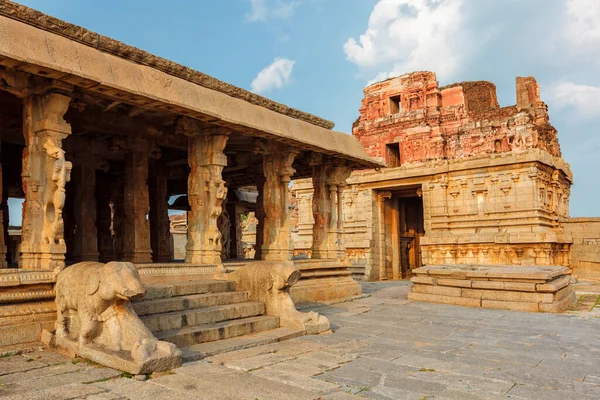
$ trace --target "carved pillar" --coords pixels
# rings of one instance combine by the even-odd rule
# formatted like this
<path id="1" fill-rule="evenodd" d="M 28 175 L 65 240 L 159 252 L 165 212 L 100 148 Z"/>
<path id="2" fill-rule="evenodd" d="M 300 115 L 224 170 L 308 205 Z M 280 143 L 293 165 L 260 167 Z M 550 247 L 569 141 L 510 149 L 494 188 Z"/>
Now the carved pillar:
<path id="1" fill-rule="evenodd" d="M 328 187 L 328 176 L 331 172 L 332 165 L 323 163 L 321 153 L 313 161 L 313 175 L 312 180 L 314 192 L 313 193 L 312 206 L 314 221 L 313 230 L 312 259 L 325 259 L 334 258 L 328 237 L 330 228 L 332 223 L 333 201 Z"/>
<path id="2" fill-rule="evenodd" d="M 97 212 L 96 197 L 96 173 L 97 163 L 95 158 L 88 153 L 79 152 L 75 155 L 74 162 L 71 187 L 74 189 L 74 200 L 73 204 L 75 224 L 74 238 L 73 261 L 77 262 L 84 261 L 99 261 L 99 256 L 96 223 Z"/>
<path id="3" fill-rule="evenodd" d="M 152 175 L 150 179 L 150 219 L 151 241 L 153 261 L 159 263 L 172 262 L 172 258 L 170 242 L 170 222 L 168 212 L 168 179 L 165 168 L 157 165 L 152 170 Z"/>
<path id="4" fill-rule="evenodd" d="M 222 236 L 216 221 L 222 212 L 222 206 L 227 194 L 227 189 L 222 178 L 222 172 L 227 163 L 227 157 L 223 152 L 230 132 L 224 128 L 215 126 L 203 127 L 199 121 L 187 118 L 183 118 L 178 121 L 177 131 L 188 136 L 188 161 L 190 169 L 190 174 L 188 180 L 188 200 L 190 207 L 188 214 L 188 230 L 187 234 L 186 263 L 209 264 L 221 264 Z"/>
<path id="5" fill-rule="evenodd" d="M 65 200 L 65 185 L 70 180 L 71 163 L 65 160 L 65 153 L 62 147 L 62 141 L 72 132 L 69 124 L 64 121 L 63 117 L 69 107 L 70 97 L 54 92 L 43 95 L 33 95 L 24 99 L 24 121 L 23 126 L 26 146 L 23 153 L 23 167 L 22 176 L 25 199 L 23 206 L 22 241 L 20 248 L 21 255 L 20 267 L 43 269 L 63 268 L 66 250 L 62 212 Z"/>
<path id="6" fill-rule="evenodd" d="M 315 222 L 313 228 L 313 235 L 312 258 L 317 259 L 345 259 L 346 253 L 343 224 L 343 189 L 351 171 L 343 162 L 323 162 L 320 155 L 313 159 L 313 214 Z"/>
<path id="7" fill-rule="evenodd" d="M 289 184 L 295 171 L 292 166 L 295 157 L 299 152 L 289 147 L 272 142 L 267 145 L 263 154 L 263 171 L 265 179 L 262 195 L 262 203 L 264 214 L 262 230 L 263 235 L 262 239 L 261 254 L 263 260 L 276 261 L 291 260 L 293 253 L 291 237 L 290 212 L 290 197 Z"/>
<path id="8" fill-rule="evenodd" d="M 147 218 L 149 211 L 148 172 L 149 151 L 146 143 L 140 141 L 139 143 L 135 143 L 130 147 L 131 151 L 127 154 L 125 162 L 125 171 L 124 214 L 125 220 L 123 228 L 123 260 L 135 263 L 152 263 L 152 252 L 150 240 L 150 225 Z"/>

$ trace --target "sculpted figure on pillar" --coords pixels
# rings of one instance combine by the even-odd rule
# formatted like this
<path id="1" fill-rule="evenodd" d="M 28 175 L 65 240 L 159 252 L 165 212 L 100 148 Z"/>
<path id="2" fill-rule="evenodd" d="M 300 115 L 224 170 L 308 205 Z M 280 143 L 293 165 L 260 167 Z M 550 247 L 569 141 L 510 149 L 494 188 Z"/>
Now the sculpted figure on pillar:
<path id="1" fill-rule="evenodd" d="M 55 160 L 53 164 L 48 164 L 51 171 L 48 175 L 50 179 L 46 188 L 43 205 L 44 209 L 44 222 L 42 234 L 42 242 L 46 244 L 55 244 L 64 245 L 64 223 L 62 215 L 66 197 L 65 184 L 70 181 L 72 167 L 72 163 L 65 160 L 65 152 L 60 146 L 59 139 L 55 137 L 46 137 L 44 145 L 47 155 Z M 54 181 L 54 185 L 49 183 Z"/>
<path id="2" fill-rule="evenodd" d="M 189 143 L 188 160 L 190 171 L 188 182 L 188 200 L 190 207 L 188 214 L 188 240 L 186 248 L 186 262 L 202 264 L 221 264 L 222 238 L 217 221 L 222 212 L 222 206 L 228 190 L 222 177 L 223 168 L 227 165 L 227 158 L 223 152 L 231 131 L 221 127 L 204 125 L 199 121 L 188 118 L 182 118 L 178 121 L 177 132 L 185 134 L 188 138 Z"/>
<path id="3" fill-rule="evenodd" d="M 62 142 L 71 132 L 69 124 L 64 121 L 63 117 L 69 107 L 70 97 L 56 92 L 50 92 L 44 95 L 32 95 L 24 99 L 24 134 L 26 147 L 23 153 L 23 186 L 25 193 L 25 201 L 23 205 L 23 226 L 20 267 L 50 269 L 64 267 L 64 256 L 66 249 L 64 238 L 64 224 L 62 214 L 65 201 L 65 185 L 69 181 L 72 165 L 65 158 Z"/>

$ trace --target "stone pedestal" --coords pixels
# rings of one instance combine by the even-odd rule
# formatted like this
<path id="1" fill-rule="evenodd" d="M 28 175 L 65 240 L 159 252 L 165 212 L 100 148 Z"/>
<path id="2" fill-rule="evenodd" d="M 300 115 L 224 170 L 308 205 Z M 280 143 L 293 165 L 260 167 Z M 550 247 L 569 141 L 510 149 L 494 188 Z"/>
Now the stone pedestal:
<path id="1" fill-rule="evenodd" d="M 565 310 L 576 301 L 575 292 L 571 284 L 570 268 L 558 266 L 516 266 L 462 265 L 440 265 L 423 267 L 412 270 L 415 275 L 411 280 L 413 284 L 408 295 L 409 300 L 477 307 L 526 311 L 559 312 Z"/>
<path id="2" fill-rule="evenodd" d="M 23 168 L 22 175 L 25 200 L 23 207 L 23 217 L 20 267 L 43 269 L 63 268 L 66 249 L 64 238 L 64 229 L 62 213 L 66 196 L 65 187 L 70 178 L 72 164 L 65 160 L 65 153 L 62 147 L 62 142 L 71 132 L 71 127 L 62 119 L 69 106 L 70 97 L 56 92 L 50 92 L 44 95 L 33 95 L 24 99 L 24 133 L 26 145 L 23 155 Z"/>
<path id="3" fill-rule="evenodd" d="M 188 200 L 190 207 L 188 214 L 188 237 L 186 249 L 186 263 L 209 264 L 221 264 L 222 236 L 216 221 L 222 212 L 222 206 L 227 194 L 227 189 L 222 178 L 222 172 L 227 163 L 227 158 L 223 152 L 227 142 L 229 131 L 220 127 L 203 127 L 199 121 L 183 118 L 178 122 L 177 131 L 188 136 L 188 159 L 190 170 L 188 181 Z"/>
<path id="4" fill-rule="evenodd" d="M 143 143 L 132 145 L 130 153 L 126 156 L 125 169 L 124 216 L 125 219 L 123 229 L 123 260 L 135 263 L 147 263 L 152 262 L 152 253 L 150 241 L 150 226 L 147 216 L 149 212 L 149 199 L 147 179 L 148 179 L 148 161 L 149 153 Z"/>
<path id="5" fill-rule="evenodd" d="M 274 261 L 282 261 L 291 260 L 293 253 L 291 238 L 290 213 L 290 199 L 289 184 L 295 171 L 291 166 L 298 151 L 294 149 L 271 142 L 263 156 L 263 170 L 265 181 L 261 195 L 264 216 L 262 221 L 262 238 L 261 255 L 263 260 Z"/>

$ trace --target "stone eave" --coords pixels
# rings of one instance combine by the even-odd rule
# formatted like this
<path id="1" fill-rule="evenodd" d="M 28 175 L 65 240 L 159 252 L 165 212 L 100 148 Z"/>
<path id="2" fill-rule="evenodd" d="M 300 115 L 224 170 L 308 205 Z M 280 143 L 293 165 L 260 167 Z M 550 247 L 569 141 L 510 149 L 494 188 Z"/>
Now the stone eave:
<path id="1" fill-rule="evenodd" d="M 227 83 L 208 75 L 134 47 L 84 28 L 61 20 L 36 10 L 8 0 L 0 0 L 0 15 L 19 21 L 78 42 L 95 49 L 104 52 L 141 64 L 145 65 L 205 87 L 271 110 L 330 130 L 334 127 L 334 123 L 309 113 L 292 108 L 246 90 Z"/>
<path id="2" fill-rule="evenodd" d="M 147 108 L 162 108 L 172 112 L 230 128 L 242 134 L 284 142 L 301 149 L 323 153 L 335 158 L 345 159 L 361 167 L 372 168 L 385 166 L 369 157 L 356 137 L 328 129 L 278 112 L 173 75 L 153 67 L 98 50 L 77 40 L 39 28 L 15 18 L 3 16 L 0 11 L 0 63 L 35 74 L 68 82 L 103 95 L 111 94 L 116 98 Z M 0 1 L 0 10 L 8 3 Z M 45 16 L 31 10 L 36 15 Z"/>

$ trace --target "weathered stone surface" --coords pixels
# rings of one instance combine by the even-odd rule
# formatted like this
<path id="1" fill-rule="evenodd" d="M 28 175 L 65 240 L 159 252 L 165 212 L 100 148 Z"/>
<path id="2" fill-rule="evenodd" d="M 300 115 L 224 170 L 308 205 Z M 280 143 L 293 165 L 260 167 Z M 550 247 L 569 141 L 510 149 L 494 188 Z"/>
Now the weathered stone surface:
<path id="1" fill-rule="evenodd" d="M 492 308 L 510 310 L 526 311 L 535 312 L 540 311 L 538 302 L 511 301 L 487 300 L 483 299 L 481 302 L 481 307 L 486 308 Z"/>
<path id="2" fill-rule="evenodd" d="M 228 279 L 235 280 L 237 289 L 248 291 L 251 300 L 258 301 L 265 304 L 267 315 L 278 316 L 282 327 L 305 329 L 308 334 L 315 334 L 325 332 L 331 328 L 327 318 L 315 312 L 304 313 L 297 311 L 289 292 L 291 287 L 297 283 L 301 275 L 299 271 L 292 262 L 264 261 L 250 264 L 228 275 Z"/>
<path id="3" fill-rule="evenodd" d="M 113 262 L 105 264 L 93 262 L 83 262 L 71 266 L 60 273 L 56 284 L 58 317 L 55 341 L 46 344 L 61 348 L 72 354 L 76 354 L 102 364 L 134 374 L 143 374 L 151 372 L 168 370 L 181 365 L 181 353 L 173 344 L 157 340 L 137 316 L 131 307 L 129 299 L 146 293 L 136 269 L 131 263 Z"/>
<path id="4" fill-rule="evenodd" d="M 476 298 L 457 297 L 453 296 L 447 296 L 432 294 L 427 294 L 415 292 L 410 292 L 408 295 L 408 300 L 440 303 L 446 304 L 450 304 L 473 307 L 481 307 L 481 300 Z"/>
<path id="5" fill-rule="evenodd" d="M 419 283 L 419 279 L 414 280 L 408 298 L 418 301 L 437 301 L 449 304 L 467 305 L 514 310 L 559 312 L 565 309 L 574 302 L 573 292 L 568 275 L 564 275 L 568 270 L 563 267 L 537 266 L 531 267 L 481 266 L 477 265 L 469 266 L 461 265 L 453 266 L 429 266 L 415 269 L 418 278 L 435 278 L 438 285 L 431 285 L 429 280 L 425 280 L 426 284 Z M 448 279 L 441 276 L 460 276 L 464 274 L 464 279 Z M 464 299 L 471 299 L 476 301 L 451 301 L 453 297 Z M 541 282 L 556 282 L 559 284 L 536 283 L 531 280 Z M 453 286 L 438 286 L 445 282 L 449 283 Z M 537 286 L 544 290 L 537 293 Z M 563 287 L 559 291 L 556 287 Z"/>
<path id="6" fill-rule="evenodd" d="M 359 117 L 353 125 L 353 133 L 371 156 L 388 164 L 388 168 L 379 171 L 367 170 L 353 172 L 348 181 L 348 189 L 344 191 L 344 225 L 351 228 L 346 236 L 347 252 L 358 274 L 369 280 L 398 279 L 398 270 L 405 277 L 410 277 L 409 271 L 423 265 L 456 264 L 519 265 L 568 265 L 572 233 L 578 229 L 576 223 L 568 224 L 570 188 L 573 178 L 569 167 L 562 158 L 556 129 L 550 125 L 547 107 L 540 99 L 538 83 L 531 77 L 517 77 L 516 82 L 517 104 L 505 107 L 498 106 L 495 84 L 483 81 L 458 83 L 440 88 L 434 72 L 418 71 L 377 82 L 365 88 Z M 296 253 L 301 254 L 313 245 L 308 222 L 314 210 L 313 197 L 319 195 L 309 180 L 295 180 L 295 188 L 299 203 L 299 232 L 296 242 Z M 598 266 L 600 256 L 585 256 L 581 251 L 577 256 L 577 266 Z M 584 221 L 594 231 L 589 238 L 600 242 L 598 221 Z M 414 208 L 406 208 L 407 198 L 419 205 Z M 545 222 L 550 214 L 554 220 L 550 225 Z M 582 247 L 585 237 L 577 233 Z M 501 214 L 501 229 L 496 227 Z M 411 227 L 411 220 L 421 221 Z"/>
<path id="7" fill-rule="evenodd" d="M 476 282 L 466 279 L 446 279 L 441 278 L 437 279 L 437 284 L 443 286 L 450 286 L 467 288 L 476 287 L 475 284 L 480 282 Z M 432 279 L 436 280 L 436 278 L 429 278 Z"/>

